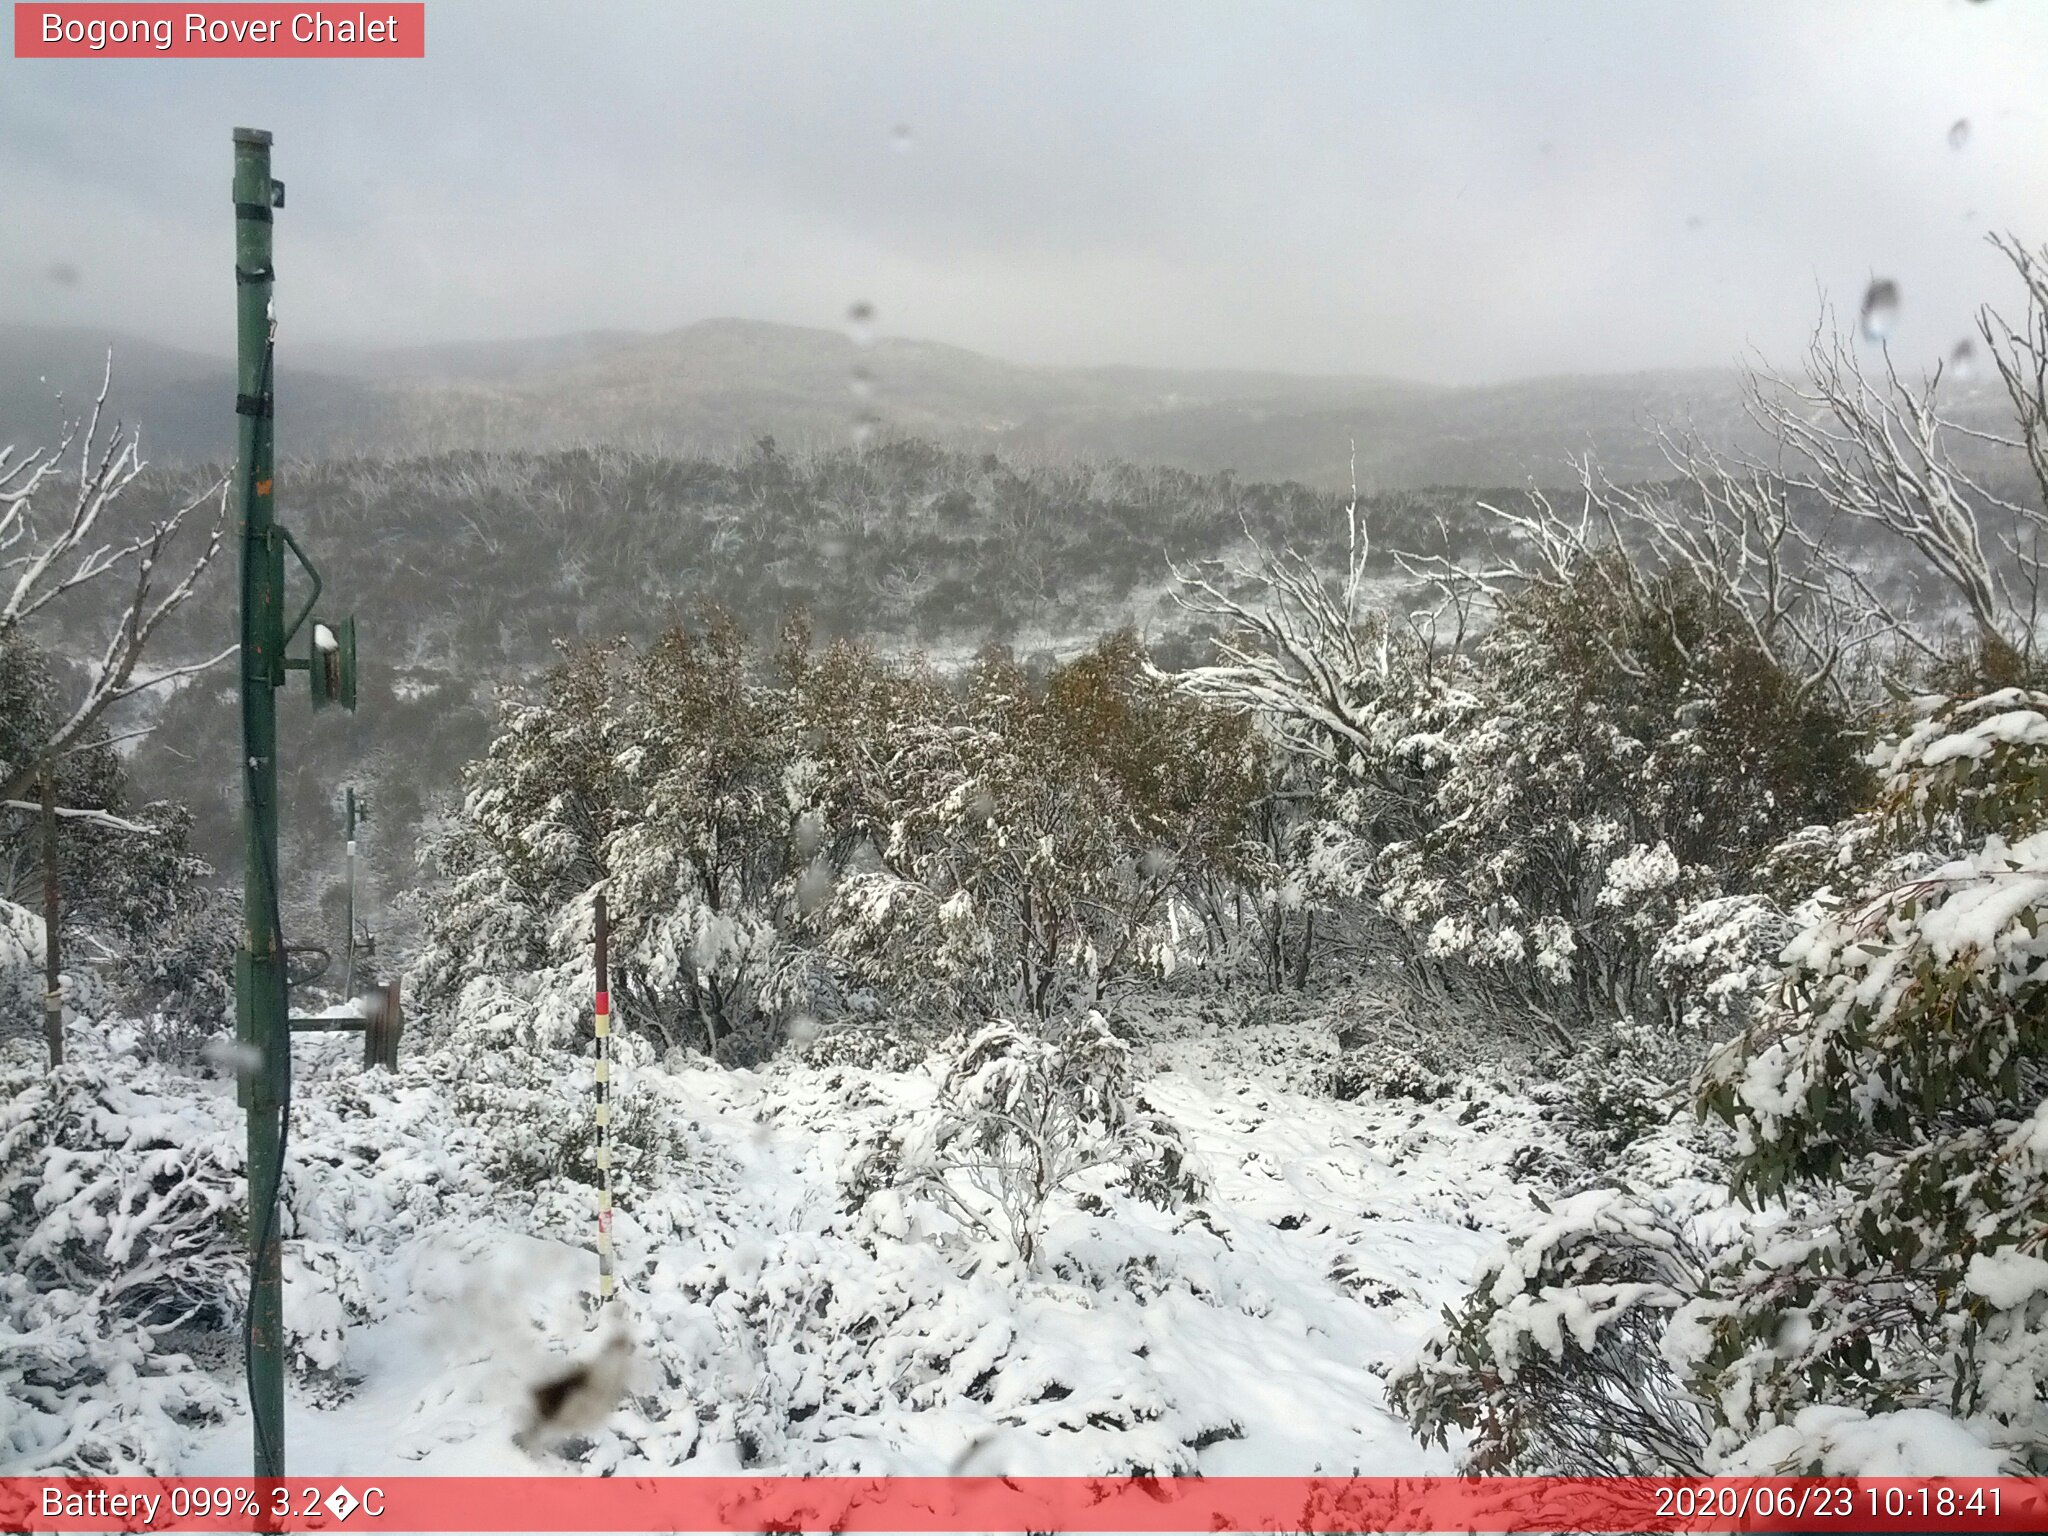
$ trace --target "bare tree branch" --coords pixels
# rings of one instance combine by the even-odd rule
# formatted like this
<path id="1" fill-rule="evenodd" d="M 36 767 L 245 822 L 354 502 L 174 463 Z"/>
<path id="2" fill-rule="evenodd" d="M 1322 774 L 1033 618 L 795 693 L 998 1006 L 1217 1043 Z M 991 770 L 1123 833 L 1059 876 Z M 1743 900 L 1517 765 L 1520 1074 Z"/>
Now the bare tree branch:
<path id="1" fill-rule="evenodd" d="M 137 676 L 138 667 L 153 636 L 167 617 L 189 599 L 224 544 L 229 500 L 225 476 L 133 537 L 101 538 L 100 526 L 108 510 L 132 484 L 143 468 L 138 435 L 117 428 L 104 439 L 101 426 L 112 381 L 112 354 L 85 422 L 68 425 L 55 448 L 18 456 L 13 448 L 0 449 L 0 555 L 8 556 L 0 570 L 12 577 L 0 601 L 0 641 L 10 638 L 59 597 L 125 569 L 132 573 L 100 654 L 88 668 L 87 688 L 61 723 L 25 758 L 0 770 L 0 800 L 23 795 L 44 760 L 78 749 L 109 709 L 140 692 L 203 671 L 235 653 L 232 647 L 209 659 Z M 214 515 L 205 545 L 184 575 L 167 589 L 159 588 L 159 567 L 189 517 L 211 501 Z M 48 484 L 62 483 L 64 466 L 76 463 L 71 503 L 46 535 L 37 532 L 36 496 Z"/>

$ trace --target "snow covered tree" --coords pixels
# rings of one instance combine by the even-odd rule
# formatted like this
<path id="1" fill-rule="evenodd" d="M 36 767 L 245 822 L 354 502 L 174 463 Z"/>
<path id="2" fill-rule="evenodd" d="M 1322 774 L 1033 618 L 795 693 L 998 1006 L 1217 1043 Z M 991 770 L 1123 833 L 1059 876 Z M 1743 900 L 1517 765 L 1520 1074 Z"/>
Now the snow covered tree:
<path id="1" fill-rule="evenodd" d="M 1671 1012 L 1654 960 L 1665 934 L 1688 906 L 1742 890 L 1759 855 L 1799 825 L 1836 820 L 1853 804 L 1865 781 L 1848 719 L 1799 686 L 1764 652 L 1732 610 L 1683 573 L 1640 582 L 1641 597 L 1618 601 L 1609 552 L 1560 579 L 1503 596 L 1495 624 L 1474 648 L 1472 697 L 1421 722 L 1436 727 L 1423 748 L 1443 764 L 1430 787 L 1430 819 L 1419 835 L 1386 844 L 1377 857 L 1378 901 L 1419 939 L 1420 963 L 1479 971 L 1491 996 L 1569 1031 L 1575 1022 Z"/>
<path id="2" fill-rule="evenodd" d="M 463 810 L 437 843 L 437 857 L 452 888 L 430 905 L 420 980 L 428 999 L 453 998 L 472 979 L 557 965 L 589 971 L 589 897 L 602 883 L 613 922 L 613 986 L 623 1027 L 646 1032 L 665 1047 L 694 1046 L 728 1059 L 750 1059 L 767 1049 L 789 958 L 781 934 L 799 872 L 790 832 L 799 813 L 784 784 L 791 746 L 775 701 L 754 678 L 751 649 L 732 622 L 714 614 L 699 633 L 678 627 L 639 656 L 613 646 L 577 652 L 547 677 L 537 701 L 506 701 L 500 730 L 485 758 L 471 768 Z"/>
<path id="3" fill-rule="evenodd" d="M 1244 857 L 1250 812 L 1260 790 L 1264 761 L 1243 720 L 1182 695 L 1146 670 L 1136 638 L 1124 632 L 1037 681 L 1004 655 L 984 654 L 957 695 L 927 686 L 919 692 L 932 713 L 914 722 L 893 711 L 867 739 L 865 764 L 844 777 L 843 816 L 872 853 L 869 868 L 851 868 L 835 894 L 827 943 L 833 953 L 866 985 L 940 1011 L 949 1020 L 1014 1012 L 1045 1018 L 1088 1006 L 1122 978 L 1175 962 L 1173 909 L 1194 870 L 1229 876 Z"/>
<path id="4" fill-rule="evenodd" d="M 44 765 L 93 743 L 107 713 L 128 698 L 212 667 L 234 651 L 142 674 L 140 665 L 158 629 L 192 596 L 221 547 L 228 513 L 225 479 L 142 527 L 121 527 L 119 515 L 109 516 L 143 468 L 138 434 L 100 430 L 112 379 L 111 358 L 99 391 L 84 421 L 70 423 L 55 447 L 20 453 L 11 446 L 0 447 L 0 652 L 24 642 L 33 621 L 56 611 L 52 606 L 115 590 L 104 647 L 86 668 L 82 685 L 56 707 L 35 734 L 0 744 L 0 803 L 22 800 Z M 164 587 L 160 568 L 189 517 L 211 502 L 217 510 L 206 542 L 183 576 Z M 38 525 L 38 500 L 54 493 L 66 493 L 54 517 Z"/>
<path id="5" fill-rule="evenodd" d="M 213 868 L 191 851 L 192 816 L 186 808 L 161 801 L 134 808 L 123 759 L 105 742 L 89 740 L 53 759 L 54 799 L 62 811 L 56 848 L 62 923 L 68 939 L 86 939 L 85 958 L 112 958 L 115 978 L 138 1007 L 166 1009 L 165 1047 L 187 1050 L 225 1021 L 237 920 L 212 893 Z M 29 757 L 57 730 L 60 693 L 53 666 L 18 633 L 0 640 L 0 763 Z M 32 800 L 0 810 L 0 898 L 41 909 L 44 875 L 43 831 Z"/>

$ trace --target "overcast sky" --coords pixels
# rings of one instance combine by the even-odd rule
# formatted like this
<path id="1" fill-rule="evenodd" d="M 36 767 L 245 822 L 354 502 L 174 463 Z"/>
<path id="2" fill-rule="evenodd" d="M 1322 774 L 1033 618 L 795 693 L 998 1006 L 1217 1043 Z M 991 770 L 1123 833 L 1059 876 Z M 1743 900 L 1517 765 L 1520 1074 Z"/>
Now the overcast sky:
<path id="1" fill-rule="evenodd" d="M 430 0 L 425 61 L 0 61 L 0 318 L 89 324 L 220 351 L 232 344 L 230 127 L 269 127 L 291 200 L 277 224 L 281 320 L 306 340 L 366 344 L 514 337 L 599 328 L 661 330 L 720 315 L 834 326 L 865 300 L 885 334 L 942 340 L 1030 363 L 1128 363 L 1388 374 L 1458 383 L 1551 372 L 1729 364 L 1752 346 L 1777 357 L 1797 346 L 1826 292 L 1851 313 L 1873 275 L 1900 284 L 1899 353 L 1933 359 L 1966 333 L 1974 304 L 2012 292 L 1982 235 L 1995 227 L 2048 243 L 2048 6 L 2018 0 L 1360 3 L 1004 3 L 530 3 Z"/>

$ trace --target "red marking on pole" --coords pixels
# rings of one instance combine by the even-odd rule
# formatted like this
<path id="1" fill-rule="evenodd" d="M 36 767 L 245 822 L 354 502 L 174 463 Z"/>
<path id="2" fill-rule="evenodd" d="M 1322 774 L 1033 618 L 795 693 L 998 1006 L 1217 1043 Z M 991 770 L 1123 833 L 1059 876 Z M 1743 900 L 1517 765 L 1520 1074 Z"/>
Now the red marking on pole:
<path id="1" fill-rule="evenodd" d="M 596 993 L 595 1012 L 602 1014 L 609 1014 L 610 1010 L 609 992 L 601 990 Z"/>

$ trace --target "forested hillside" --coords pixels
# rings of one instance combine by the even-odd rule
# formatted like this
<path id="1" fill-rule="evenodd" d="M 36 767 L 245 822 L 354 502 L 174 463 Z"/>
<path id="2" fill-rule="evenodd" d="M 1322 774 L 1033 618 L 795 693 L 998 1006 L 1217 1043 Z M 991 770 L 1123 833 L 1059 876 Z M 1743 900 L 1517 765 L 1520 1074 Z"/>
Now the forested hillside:
<path id="1" fill-rule="evenodd" d="M 1660 475 L 1666 469 L 1647 428 L 1679 425 L 1731 446 L 1760 447 L 1765 439 L 1743 413 L 1738 368 L 1536 378 L 1454 388 L 1391 378 L 1132 368 L 1036 368 L 873 330 L 872 320 L 842 331 L 717 319 L 659 335 L 604 333 L 472 346 L 362 351 L 283 343 L 277 420 L 284 453 L 328 457 L 544 452 L 603 443 L 674 457 L 731 456 L 772 435 L 791 453 L 822 454 L 877 437 L 918 437 L 971 457 L 991 450 L 1018 464 L 1119 460 L 1252 480 L 1301 481 L 1324 490 L 1571 483 L 1570 458 L 1591 453 L 1621 479 Z M 56 392 L 75 402 L 91 396 L 110 348 L 120 368 L 125 412 L 147 424 L 149 454 L 163 464 L 223 459 L 232 449 L 232 367 L 227 359 L 97 332 L 0 326 L 0 417 L 37 436 L 57 423 Z M 1977 423 L 1999 407 L 1995 386 L 1951 380 L 1953 402 Z"/>
<path id="2" fill-rule="evenodd" d="M 501 688 L 519 688 L 559 658 L 557 642 L 650 638 L 713 605 L 762 638 L 800 611 L 820 636 L 858 636 L 896 655 L 919 651 L 952 668 L 994 644 L 1039 667 L 1129 623 L 1169 665 L 1198 658 L 1197 623 L 1171 595 L 1169 561 L 1212 561 L 1260 542 L 1341 556 L 1345 498 L 1292 484 L 1261 484 L 1130 465 L 1036 467 L 906 440 L 804 456 L 763 440 L 743 455 L 688 459 L 616 449 L 383 460 L 296 461 L 280 471 L 279 499 L 334 591 L 347 594 L 361 625 L 363 707 L 352 717 L 319 716 L 285 769 L 298 866 L 331 881 L 342 765 L 375 806 L 363 845 L 387 894 L 414 883 L 414 834 L 431 807 L 451 805 L 461 768 L 489 742 Z M 239 788 L 228 748 L 235 718 L 231 679 L 223 672 L 188 685 L 162 704 L 152 751 L 136 767 L 150 791 L 194 806 L 199 844 L 221 859 L 233 854 Z M 1385 493 L 1361 504 L 1382 538 L 1455 553 L 1476 549 L 1484 519 L 1472 491 Z M 177 654 L 204 654 L 231 631 L 233 584 L 218 572 L 163 633 Z M 199 476 L 171 473 L 137 482 L 135 516 L 190 492 Z M 1373 579 L 1392 583 L 1400 575 L 1382 554 Z"/>

